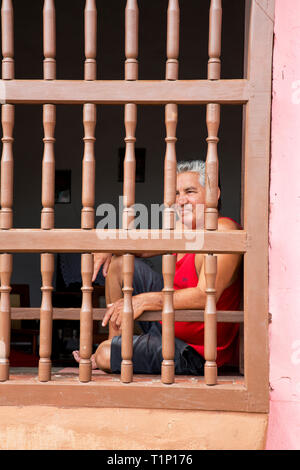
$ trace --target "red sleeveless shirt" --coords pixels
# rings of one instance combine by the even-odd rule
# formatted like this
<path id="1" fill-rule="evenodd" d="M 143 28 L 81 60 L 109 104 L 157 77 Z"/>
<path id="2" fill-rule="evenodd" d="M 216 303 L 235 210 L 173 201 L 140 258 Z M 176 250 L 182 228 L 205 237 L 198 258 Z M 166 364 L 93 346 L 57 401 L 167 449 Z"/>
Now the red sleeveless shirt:
<path id="1" fill-rule="evenodd" d="M 234 361 L 236 356 L 236 339 L 238 335 L 239 328 L 239 324 L 227 323 L 219 323 L 217 325 L 217 358 L 216 360 L 218 367 Z M 184 341 L 192 347 L 201 355 L 204 357 L 204 322 L 175 322 L 175 336 Z M 198 285 L 198 275 L 195 266 L 195 254 L 187 254 L 176 263 L 176 268 L 174 280 L 174 290 L 195 287 Z M 216 305 L 217 310 L 239 310 L 242 291 L 242 280 L 239 276 L 236 281 L 223 291 Z"/>

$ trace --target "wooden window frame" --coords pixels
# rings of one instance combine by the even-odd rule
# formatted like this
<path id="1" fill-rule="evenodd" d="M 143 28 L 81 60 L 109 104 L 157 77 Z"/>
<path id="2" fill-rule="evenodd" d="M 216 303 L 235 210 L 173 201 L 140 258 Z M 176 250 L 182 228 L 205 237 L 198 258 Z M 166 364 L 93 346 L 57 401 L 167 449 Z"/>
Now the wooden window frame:
<path id="1" fill-rule="evenodd" d="M 202 381 L 177 381 L 173 384 L 166 385 L 151 379 L 124 384 L 111 380 L 94 380 L 85 384 L 70 378 L 39 383 L 37 379 L 21 377 L 0 384 L 0 405 L 29 405 L 33 404 L 63 406 L 155 408 L 259 412 L 268 412 L 269 402 L 268 361 L 268 223 L 269 179 L 271 87 L 274 14 L 275 0 L 252 0 L 249 25 L 248 57 L 246 78 L 238 80 L 151 81 L 126 82 L 122 81 L 73 81 L 5 80 L 6 104 L 85 104 L 123 104 L 127 103 L 161 105 L 171 102 L 179 104 L 204 104 L 212 103 L 244 105 L 243 154 L 243 179 L 242 202 L 243 230 L 232 232 L 204 232 L 204 245 L 200 252 L 228 253 L 237 252 L 244 254 L 244 378 L 236 383 L 221 382 L 215 386 L 208 386 Z M 100 251 L 100 245 L 95 230 L 33 230 L 11 229 L 0 231 L 0 245 L 2 253 L 30 252 L 91 252 Z M 188 252 L 185 244 L 187 240 L 164 240 L 163 231 L 159 231 L 158 239 L 152 241 L 151 251 L 164 252 L 176 251 Z M 136 253 L 149 249 L 149 245 L 142 240 L 138 243 L 121 239 L 117 233 L 120 251 Z M 115 250 L 116 240 L 101 241 L 101 252 Z M 71 231 L 76 248 L 71 250 L 67 242 Z M 188 98 L 186 92 L 187 84 L 189 88 Z"/>

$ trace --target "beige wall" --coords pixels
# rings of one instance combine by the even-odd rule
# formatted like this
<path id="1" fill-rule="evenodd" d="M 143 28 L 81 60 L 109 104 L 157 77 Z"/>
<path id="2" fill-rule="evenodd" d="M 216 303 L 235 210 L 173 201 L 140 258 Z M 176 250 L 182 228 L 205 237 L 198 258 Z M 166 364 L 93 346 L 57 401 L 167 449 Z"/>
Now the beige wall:
<path id="1" fill-rule="evenodd" d="M 201 450 L 264 450 L 268 416 L 264 414 L 244 413 L 159 410 L 131 409 L 92 409 L 88 408 L 60 409 L 52 407 L 34 406 L 26 407 L 0 407 L 0 449 L 19 450 L 61 449 L 128 450 L 132 449 Z"/>

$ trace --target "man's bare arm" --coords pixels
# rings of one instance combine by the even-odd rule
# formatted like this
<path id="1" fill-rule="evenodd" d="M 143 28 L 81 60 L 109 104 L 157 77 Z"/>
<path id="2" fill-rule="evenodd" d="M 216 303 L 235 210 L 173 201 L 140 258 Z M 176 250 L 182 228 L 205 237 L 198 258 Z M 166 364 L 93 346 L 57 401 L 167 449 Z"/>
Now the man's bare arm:
<path id="1" fill-rule="evenodd" d="M 206 281 L 204 271 L 204 262 L 203 262 L 199 276 L 198 285 L 194 287 L 176 290 L 173 298 L 175 310 L 194 309 L 204 309 L 206 300 Z M 216 295 L 216 302 L 217 302 L 225 289 L 233 282 L 232 280 L 241 263 L 242 255 L 236 254 L 218 254 L 217 257 Z M 163 303 L 163 292 L 150 292 L 146 293 L 138 294 L 139 300 L 143 306 L 143 310 L 152 310 L 157 311 L 162 309 Z"/>
<path id="2" fill-rule="evenodd" d="M 133 296 L 132 301 L 134 315 L 134 319 L 139 318 L 144 311 L 159 311 L 163 309 L 163 292 L 148 292 Z M 174 293 L 174 310 L 189 309 L 203 309 L 205 304 L 205 295 L 197 288 L 190 288 L 179 290 Z M 124 299 L 122 298 L 110 306 L 107 310 L 103 319 L 102 325 L 105 326 L 110 320 L 115 328 L 122 328 L 122 320 L 124 304 Z"/>
<path id="3" fill-rule="evenodd" d="M 149 252 L 145 252 L 143 253 L 135 254 L 135 256 L 142 258 L 147 258 L 156 256 L 160 256 L 164 254 L 165 253 Z"/>
<path id="4" fill-rule="evenodd" d="M 102 265 L 103 267 L 103 276 L 105 277 L 107 276 L 112 256 L 115 255 L 120 256 L 120 253 L 93 253 L 94 257 L 94 267 L 93 271 L 92 282 L 96 281 L 95 280 Z M 160 255 L 160 253 L 147 252 L 139 254 L 135 254 L 135 256 L 142 258 L 147 258 Z"/>
<path id="5" fill-rule="evenodd" d="M 192 288 L 187 288 L 174 291 L 173 303 L 174 301 L 174 310 L 193 309 L 204 309 L 205 307 L 206 294 L 201 291 L 197 286 Z M 142 304 L 143 308 L 143 311 L 157 311 L 162 310 L 163 306 L 163 292 L 150 292 L 146 293 L 143 293 L 136 296 Z"/>

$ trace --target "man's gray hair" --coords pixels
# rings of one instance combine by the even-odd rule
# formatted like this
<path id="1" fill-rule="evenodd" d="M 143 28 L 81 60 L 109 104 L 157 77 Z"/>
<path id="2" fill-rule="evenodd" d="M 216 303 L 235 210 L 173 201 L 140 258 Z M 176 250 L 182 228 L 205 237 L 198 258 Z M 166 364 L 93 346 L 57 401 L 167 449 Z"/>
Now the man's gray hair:
<path id="1" fill-rule="evenodd" d="M 177 163 L 177 174 L 188 172 L 198 172 L 199 174 L 199 181 L 202 186 L 205 187 L 205 162 L 202 160 L 194 160 L 190 161 L 181 161 Z"/>

